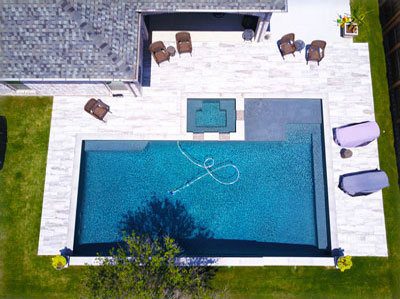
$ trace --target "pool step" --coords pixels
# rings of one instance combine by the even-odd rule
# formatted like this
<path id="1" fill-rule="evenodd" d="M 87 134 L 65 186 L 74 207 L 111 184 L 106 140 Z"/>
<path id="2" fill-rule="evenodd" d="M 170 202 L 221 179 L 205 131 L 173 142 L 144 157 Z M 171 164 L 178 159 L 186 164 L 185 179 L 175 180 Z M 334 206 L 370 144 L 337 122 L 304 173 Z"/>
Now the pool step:
<path id="1" fill-rule="evenodd" d="M 83 151 L 94 151 L 98 150 L 105 151 L 142 151 L 146 148 L 149 143 L 148 141 L 143 141 L 121 140 L 117 140 L 113 141 L 109 140 L 85 140 L 83 146 Z"/>
<path id="2" fill-rule="evenodd" d="M 327 212 L 327 201 L 325 176 L 324 157 L 323 140 L 320 136 L 322 128 L 321 124 L 289 124 L 286 126 L 287 136 L 291 143 L 295 143 L 311 142 L 313 155 L 312 156 L 313 172 L 314 188 L 316 229 L 317 237 L 317 244 L 318 248 L 324 250 L 329 246 Z"/>
<path id="3" fill-rule="evenodd" d="M 327 227 L 328 223 L 327 218 L 327 197 L 325 188 L 326 184 L 325 179 L 325 166 L 320 164 L 325 160 L 323 156 L 324 155 L 322 146 L 323 146 L 321 137 L 317 134 L 312 134 L 313 165 L 313 169 L 314 181 L 319 181 L 319 183 L 314 183 L 315 204 L 316 222 L 318 246 L 319 249 L 327 249 L 329 244 L 328 239 L 328 231 Z"/>

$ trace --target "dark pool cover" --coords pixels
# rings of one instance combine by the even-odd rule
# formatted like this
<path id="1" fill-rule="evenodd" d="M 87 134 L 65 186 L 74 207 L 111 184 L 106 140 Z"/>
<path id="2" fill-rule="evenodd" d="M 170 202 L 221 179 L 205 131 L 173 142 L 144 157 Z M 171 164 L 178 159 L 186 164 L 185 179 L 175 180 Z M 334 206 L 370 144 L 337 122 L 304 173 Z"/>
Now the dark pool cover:
<path id="1" fill-rule="evenodd" d="M 7 139 L 7 122 L 5 116 L 0 116 L 0 171 L 3 167 L 5 158 L 6 147 Z"/>

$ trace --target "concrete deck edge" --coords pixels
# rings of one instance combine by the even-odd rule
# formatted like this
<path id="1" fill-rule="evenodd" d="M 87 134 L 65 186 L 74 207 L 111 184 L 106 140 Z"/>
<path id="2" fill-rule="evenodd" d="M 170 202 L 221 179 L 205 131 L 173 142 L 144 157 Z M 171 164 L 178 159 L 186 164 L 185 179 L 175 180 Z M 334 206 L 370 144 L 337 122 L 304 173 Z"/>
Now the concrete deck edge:
<path id="1" fill-rule="evenodd" d="M 193 265 L 210 266 L 319 266 L 334 267 L 334 257 L 319 257 L 315 258 L 309 257 L 242 257 L 220 257 L 200 258 L 200 260 L 209 260 L 209 263 L 197 262 L 198 258 L 194 257 L 195 258 L 179 258 L 176 260 L 178 265 L 188 265 L 195 266 Z M 69 266 L 99 265 L 98 258 L 96 257 L 71 257 Z"/>

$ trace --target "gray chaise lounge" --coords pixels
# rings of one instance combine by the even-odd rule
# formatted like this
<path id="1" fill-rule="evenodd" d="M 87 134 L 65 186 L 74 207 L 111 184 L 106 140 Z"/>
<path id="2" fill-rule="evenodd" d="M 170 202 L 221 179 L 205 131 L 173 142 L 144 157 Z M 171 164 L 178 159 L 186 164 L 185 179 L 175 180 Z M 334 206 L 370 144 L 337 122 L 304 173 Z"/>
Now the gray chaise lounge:
<path id="1" fill-rule="evenodd" d="M 380 170 L 372 170 L 364 171 L 360 172 L 350 173 L 340 176 L 339 183 L 339 188 L 344 192 L 351 196 L 359 196 L 368 195 L 372 193 L 376 192 L 388 186 L 389 186 L 389 181 L 387 176 L 385 172 Z"/>
<path id="2" fill-rule="evenodd" d="M 379 137 L 380 133 L 379 127 L 377 123 L 373 121 L 366 121 L 366 122 L 350 124 L 340 127 L 333 129 L 334 140 L 337 145 L 344 147 L 357 147 L 364 146 L 368 144 Z"/>

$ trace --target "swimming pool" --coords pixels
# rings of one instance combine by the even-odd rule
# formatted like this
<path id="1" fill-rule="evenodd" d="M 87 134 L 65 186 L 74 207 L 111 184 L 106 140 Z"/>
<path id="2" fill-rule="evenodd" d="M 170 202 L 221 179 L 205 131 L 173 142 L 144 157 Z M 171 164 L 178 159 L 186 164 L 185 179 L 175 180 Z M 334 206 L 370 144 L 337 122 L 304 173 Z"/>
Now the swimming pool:
<path id="1" fill-rule="evenodd" d="M 211 157 L 215 163 L 213 168 L 231 163 L 236 166 L 241 175 L 235 184 L 227 185 L 218 183 L 202 168 L 191 163 L 182 153 L 176 141 L 83 141 L 74 242 L 74 255 L 93 256 L 98 252 L 104 254 L 121 239 L 123 232 L 132 230 L 154 235 L 166 233 L 177 239 L 185 256 L 227 256 L 242 257 L 265 256 L 330 256 L 329 232 L 323 151 L 321 144 L 323 131 L 320 124 L 289 124 L 287 128 L 287 139 L 280 141 L 234 141 L 226 142 L 198 141 L 182 141 L 179 146 L 188 155 L 201 164 L 206 159 Z M 214 173 L 223 182 L 233 181 L 237 174 L 231 166 Z M 170 192 L 179 189 L 173 196 Z"/>

